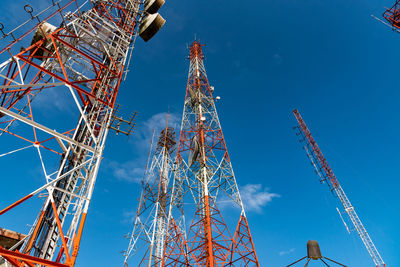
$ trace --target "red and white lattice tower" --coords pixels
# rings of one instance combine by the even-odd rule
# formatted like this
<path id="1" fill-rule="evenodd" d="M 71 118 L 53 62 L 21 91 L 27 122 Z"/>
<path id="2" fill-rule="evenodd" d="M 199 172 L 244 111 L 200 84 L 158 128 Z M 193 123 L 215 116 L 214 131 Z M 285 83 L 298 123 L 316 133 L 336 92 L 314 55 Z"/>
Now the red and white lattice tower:
<path id="1" fill-rule="evenodd" d="M 174 129 L 167 126 L 160 134 L 156 145 L 154 151 L 149 153 L 149 161 L 142 186 L 142 190 L 134 222 L 133 230 L 130 236 L 130 240 L 128 249 L 125 254 L 124 266 L 128 266 L 128 262 L 132 266 L 160 266 L 164 249 L 164 244 L 166 232 L 167 218 L 171 189 L 169 182 L 173 172 L 173 155 L 176 149 L 176 138 Z"/>
<path id="2" fill-rule="evenodd" d="M 209 84 L 203 62 L 204 56 L 202 50 L 202 46 L 197 40 L 191 44 L 189 53 L 190 64 L 182 122 L 173 185 L 167 233 L 165 240 L 164 252 L 162 266 L 259 266 L 257 257 L 245 212 L 234 174 L 214 102 L 213 89 Z"/>
<path id="3" fill-rule="evenodd" d="M 386 266 L 383 260 L 368 233 L 358 216 L 355 210 L 329 165 L 327 161 L 322 153 L 297 109 L 292 112 L 293 113 L 299 125 L 297 128 L 300 141 L 305 143 L 303 147 L 315 170 L 321 179 L 321 182 L 326 183 L 339 199 L 343 206 L 344 210 L 361 239 L 376 267 L 384 267 Z M 348 231 L 350 231 L 343 219 L 343 221 Z M 341 213 L 337 210 L 342 218 Z"/>
<path id="4" fill-rule="evenodd" d="M 90 1 L 68 0 L 53 0 L 51 6 L 36 14 L 31 6 L 26 5 L 24 10 L 30 14 L 30 19 L 14 30 L 6 33 L 1 23 L 0 30 L 11 42 L 4 48 L 0 50 L 0 57 L 5 60 L 0 64 L 0 133 L 5 139 L 5 132 L 30 144 L 12 152 L 30 149 L 36 150 L 43 173 L 42 178 L 44 185 L 0 211 L 0 215 L 18 212 L 17 206 L 34 196 L 46 197 L 42 207 L 38 206 L 31 218 L 28 214 L 21 214 L 28 224 L 37 218 L 25 239 L 10 249 L 0 248 L 0 257 L 14 266 L 73 266 L 76 261 L 87 213 L 92 196 L 108 133 L 110 128 L 128 134 L 132 129 L 132 119 L 124 120 L 115 115 L 115 105 L 120 83 L 127 69 L 134 42 L 138 33 L 147 42 L 165 22 L 157 12 L 163 1 L 114 0 L 94 0 Z M 60 97 L 70 96 L 72 118 L 59 117 L 57 123 L 50 124 L 38 110 L 47 104 L 45 97 L 39 105 L 35 105 L 36 99 L 40 99 L 51 87 L 54 92 L 67 92 Z M 19 181 L 22 191 L 33 190 L 23 187 L 24 181 Z M 120 128 L 124 123 L 128 128 L 127 132 Z M 24 193 L 16 193 L 17 197 L 22 197 Z M 3 170 L 8 166 L 1 165 Z M 1 204 L 7 200 L 1 199 Z"/>

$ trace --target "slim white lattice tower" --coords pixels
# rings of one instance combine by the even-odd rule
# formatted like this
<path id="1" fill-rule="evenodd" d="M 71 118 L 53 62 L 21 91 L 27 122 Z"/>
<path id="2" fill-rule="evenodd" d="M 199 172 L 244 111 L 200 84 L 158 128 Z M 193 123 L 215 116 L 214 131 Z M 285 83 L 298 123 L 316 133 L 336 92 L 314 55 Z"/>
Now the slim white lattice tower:
<path id="1" fill-rule="evenodd" d="M 129 261 L 132 256 L 136 260 L 133 266 L 161 266 L 166 232 L 167 218 L 170 196 L 170 188 L 169 184 L 173 171 L 174 166 L 173 161 L 173 155 L 176 149 L 176 139 L 174 129 L 170 127 L 165 127 L 160 134 L 154 152 L 149 154 L 151 161 L 147 168 L 142 186 L 142 191 L 134 223 L 133 231 L 130 236 L 130 240 L 128 249 L 125 255 L 124 266 L 128 266 Z"/>

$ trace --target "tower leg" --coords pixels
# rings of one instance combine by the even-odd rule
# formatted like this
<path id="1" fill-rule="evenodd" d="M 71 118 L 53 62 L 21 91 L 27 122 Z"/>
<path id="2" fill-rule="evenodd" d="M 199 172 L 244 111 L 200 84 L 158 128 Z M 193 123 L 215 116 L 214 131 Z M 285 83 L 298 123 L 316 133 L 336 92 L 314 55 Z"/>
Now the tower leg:
<path id="1" fill-rule="evenodd" d="M 306 256 L 302 258 L 286 266 L 287 267 L 289 267 L 307 258 Z"/>

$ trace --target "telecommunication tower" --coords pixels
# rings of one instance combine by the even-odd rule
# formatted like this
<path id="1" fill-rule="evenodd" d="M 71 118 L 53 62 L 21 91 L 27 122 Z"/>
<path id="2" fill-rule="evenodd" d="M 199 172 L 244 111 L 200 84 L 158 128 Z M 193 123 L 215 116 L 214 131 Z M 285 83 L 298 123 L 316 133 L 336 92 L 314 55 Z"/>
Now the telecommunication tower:
<path id="1" fill-rule="evenodd" d="M 147 166 L 144 180 L 142 184 L 142 191 L 134 222 L 133 230 L 131 234 L 128 249 L 125 254 L 124 266 L 128 266 L 128 261 L 131 257 L 135 257 L 137 262 L 134 266 L 161 266 L 162 257 L 164 250 L 164 245 L 166 232 L 168 208 L 170 199 L 170 189 L 169 182 L 173 173 L 174 159 L 173 155 L 176 149 L 176 135 L 174 129 L 167 126 L 160 134 L 153 153 L 149 152 L 149 163 L 152 157 L 151 163 Z"/>
<path id="2" fill-rule="evenodd" d="M 157 12 L 164 2 L 160 0 L 93 0 L 89 1 L 69 0 L 52 0 L 52 5 L 37 14 L 29 4 L 24 7 L 30 18 L 16 29 L 7 32 L 1 23 L 0 30 L 4 38 L 10 41 L 0 52 L 0 57 L 5 60 L 0 64 L 0 136 L 6 133 L 19 138 L 30 145 L 0 155 L 2 156 L 31 148 L 37 151 L 44 178 L 44 185 L 0 211 L 1 216 L 34 196 L 45 197 L 44 202 L 29 233 L 15 247 L 8 249 L 0 248 L 0 256 L 13 266 L 74 266 L 77 256 L 89 205 L 91 200 L 109 129 L 115 130 L 119 133 L 130 134 L 134 126 L 135 115 L 128 119 L 123 119 L 117 115 L 115 110 L 117 93 L 123 77 L 127 73 L 134 43 L 137 34 L 147 41 L 161 28 L 165 21 Z M 38 111 L 42 105 L 47 105 L 45 98 L 41 105 L 34 104 L 49 88 L 54 88 L 58 92 L 65 91 L 70 95 L 75 119 L 68 125 L 69 120 L 60 117 L 56 125 L 49 123 Z M 23 214 L 29 224 L 30 218 Z M 15 250 L 22 245 L 21 250 Z"/>
<path id="3" fill-rule="evenodd" d="M 203 61 L 202 43 L 195 41 L 190 46 L 190 51 L 189 55 L 190 63 L 182 121 L 173 182 L 172 194 L 166 234 L 162 266 L 260 266 L 257 257 L 241 197 L 238 188 L 216 109 L 213 94 L 214 88 L 209 85 Z M 191 218 L 191 222 L 186 220 Z"/>
<path id="4" fill-rule="evenodd" d="M 293 112 L 299 125 L 296 127 L 298 131 L 297 135 L 300 137 L 300 142 L 305 142 L 303 147 L 315 170 L 322 182 L 327 184 L 331 190 L 338 197 L 342 204 L 345 212 L 348 216 L 366 248 L 376 267 L 382 267 L 386 266 L 368 233 L 363 225 L 356 212 L 345 193 L 317 144 L 297 109 L 296 108 Z M 348 231 L 350 230 L 345 222 L 345 224 Z M 339 215 L 340 213 L 338 209 Z"/>

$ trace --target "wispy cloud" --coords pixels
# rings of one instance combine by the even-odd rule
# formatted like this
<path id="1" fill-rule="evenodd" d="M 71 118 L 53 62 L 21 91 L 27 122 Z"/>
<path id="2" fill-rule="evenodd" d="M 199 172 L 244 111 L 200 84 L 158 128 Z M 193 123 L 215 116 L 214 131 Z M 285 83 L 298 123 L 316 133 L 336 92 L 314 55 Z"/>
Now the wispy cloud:
<path id="1" fill-rule="evenodd" d="M 59 86 L 42 90 L 38 96 L 34 99 L 32 106 L 37 109 L 41 112 L 45 114 L 52 112 L 60 112 L 73 114 L 78 109 L 75 103 L 71 94 L 65 86 Z"/>
<path id="2" fill-rule="evenodd" d="M 182 32 L 185 26 L 186 24 L 187 26 L 186 20 L 189 18 L 183 14 L 178 12 L 180 11 L 176 11 L 176 8 L 173 8 L 166 5 L 166 6 L 163 11 L 165 12 L 167 18 L 170 23 L 167 23 L 166 26 L 167 27 L 173 32 Z"/>
<path id="3" fill-rule="evenodd" d="M 122 223 L 126 224 L 127 223 L 133 223 L 136 217 L 136 211 L 132 210 L 128 210 L 130 211 L 123 211 L 122 217 L 123 217 Z"/>
<path id="4" fill-rule="evenodd" d="M 279 256 L 282 256 L 293 253 L 295 250 L 296 249 L 292 248 L 290 249 L 285 251 L 281 251 L 279 252 Z"/>
<path id="5" fill-rule="evenodd" d="M 122 163 L 117 162 L 115 161 L 108 163 L 112 170 L 113 176 L 118 179 L 121 180 L 133 183 L 140 183 L 142 180 L 144 173 L 145 166 L 144 165 L 142 161 L 130 161 Z"/>
<path id="6" fill-rule="evenodd" d="M 167 118 L 168 114 L 165 112 L 159 113 L 152 116 L 145 121 L 141 123 L 139 123 L 135 133 L 135 138 L 133 138 L 133 143 L 139 153 L 141 153 L 147 156 L 146 152 L 148 151 L 151 139 L 153 135 L 153 130 L 155 138 L 157 138 L 162 129 L 166 128 L 167 122 Z M 179 128 L 180 122 L 180 116 L 176 114 L 169 114 L 168 126 L 174 128 L 176 132 L 180 130 Z"/>
<path id="7" fill-rule="evenodd" d="M 138 124 L 133 141 L 133 145 L 139 156 L 133 160 L 131 160 L 124 162 L 111 161 L 109 165 L 115 178 L 132 183 L 140 183 L 144 175 L 149 148 L 154 130 L 154 141 L 155 143 L 161 130 L 167 126 L 167 113 L 159 113 L 152 116 L 147 120 L 142 123 Z M 169 114 L 168 125 L 178 131 L 179 131 L 180 117 L 176 114 Z"/>
<path id="8" fill-rule="evenodd" d="M 281 65 L 283 60 L 281 55 L 277 53 L 272 56 L 273 60 L 276 65 Z"/>
<path id="9" fill-rule="evenodd" d="M 260 184 L 246 184 L 248 185 L 240 186 L 240 195 L 241 193 L 243 203 L 245 207 L 246 211 L 253 211 L 259 213 L 261 213 L 263 208 L 275 198 L 279 198 L 281 196 L 278 194 L 269 192 L 269 188 L 265 187 L 264 187 Z"/>

